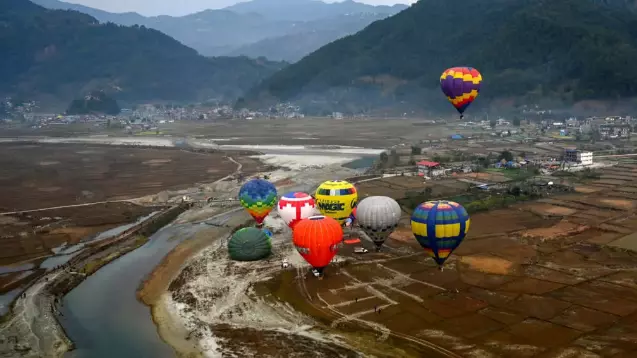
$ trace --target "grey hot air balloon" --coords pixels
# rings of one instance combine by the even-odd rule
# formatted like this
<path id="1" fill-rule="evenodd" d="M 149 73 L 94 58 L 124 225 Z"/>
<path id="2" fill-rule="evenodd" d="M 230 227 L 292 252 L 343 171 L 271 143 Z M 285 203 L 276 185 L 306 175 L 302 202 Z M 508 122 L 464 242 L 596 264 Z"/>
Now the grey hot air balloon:
<path id="1" fill-rule="evenodd" d="M 379 251 L 384 242 L 397 226 L 401 216 L 401 209 L 399 204 L 392 198 L 384 196 L 373 196 L 363 199 L 357 206 L 357 215 L 356 219 L 359 225 L 363 230 L 375 243 L 377 251 Z"/>
<path id="2" fill-rule="evenodd" d="M 271 251 L 271 238 L 263 231 L 253 227 L 247 227 L 239 230 L 234 233 L 228 242 L 228 251 L 231 259 L 239 261 L 254 261 L 262 259 L 270 255 Z"/>

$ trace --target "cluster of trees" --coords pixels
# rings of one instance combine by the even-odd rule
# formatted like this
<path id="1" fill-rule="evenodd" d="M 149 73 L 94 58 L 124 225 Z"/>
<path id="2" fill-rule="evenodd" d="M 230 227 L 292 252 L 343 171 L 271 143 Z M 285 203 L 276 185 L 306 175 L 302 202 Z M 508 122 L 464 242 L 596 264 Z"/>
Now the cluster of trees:
<path id="1" fill-rule="evenodd" d="M 92 17 L 73 11 L 47 10 L 26 0 L 2 0 L 0 4 L 0 54 L 0 93 L 19 94 L 32 99 L 42 94 L 51 95 L 66 102 L 85 91 L 95 89 L 105 89 L 114 94 L 121 100 L 191 100 L 203 98 L 222 97 L 234 100 L 246 90 L 282 67 L 284 63 L 270 62 L 264 59 L 255 60 L 244 57 L 234 58 L 206 58 L 161 32 L 140 26 L 125 27 L 110 23 L 100 24 Z"/>
<path id="2" fill-rule="evenodd" d="M 82 114 L 89 114 L 93 113 L 100 114 L 116 115 L 120 113 L 121 110 L 116 100 L 106 94 L 102 91 L 93 91 L 91 94 L 80 99 L 76 99 L 72 101 L 67 110 L 66 113 L 71 115 Z"/>
<path id="3" fill-rule="evenodd" d="M 500 97 L 516 97 L 531 101 L 549 97 L 565 102 L 591 98 L 606 99 L 637 95 L 637 67 L 628 65 L 637 57 L 637 16 L 624 10 L 617 0 L 612 7 L 600 0 L 465 0 L 460 12 L 456 3 L 443 0 L 417 2 L 408 9 L 390 18 L 375 22 L 357 34 L 332 42 L 274 75 L 251 91 L 246 100 L 257 101 L 264 98 L 293 99 L 308 93 L 333 99 L 331 104 L 350 103 L 358 96 L 366 94 L 358 103 L 360 110 L 370 106 L 371 93 L 382 94 L 372 98 L 383 98 L 373 105 L 384 106 L 389 102 L 396 104 L 408 102 L 429 109 L 448 108 L 449 104 L 439 92 L 439 76 L 443 69 L 457 65 L 470 65 L 480 70 L 484 79 L 480 97 L 471 107 L 485 105 L 492 99 Z"/>

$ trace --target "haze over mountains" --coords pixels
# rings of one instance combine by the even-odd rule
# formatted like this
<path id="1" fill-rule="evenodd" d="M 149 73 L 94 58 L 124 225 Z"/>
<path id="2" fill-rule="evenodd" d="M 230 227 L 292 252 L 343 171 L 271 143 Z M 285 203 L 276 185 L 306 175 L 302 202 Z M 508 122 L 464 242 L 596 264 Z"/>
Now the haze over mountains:
<path id="1" fill-rule="evenodd" d="M 119 100 L 132 101 L 190 101 L 216 99 L 230 101 L 241 95 L 246 90 L 284 66 L 284 63 L 271 62 L 264 59 L 250 59 L 246 57 L 227 57 L 207 58 L 159 31 L 138 26 L 128 27 L 112 24 L 100 24 L 93 17 L 74 11 L 48 10 L 27 0 L 1 0 L 0 6 L 0 97 L 15 96 L 27 99 L 37 99 L 47 104 L 56 103 L 65 106 L 73 99 L 95 90 L 104 90 Z"/>
<path id="2" fill-rule="evenodd" d="M 637 17 L 633 0 L 462 0 L 461 11 L 456 2 L 447 0 L 429 0 L 418 2 L 399 14 L 372 24 L 359 33 L 333 42 L 277 73 L 253 89 L 242 103 L 255 107 L 278 101 L 296 101 L 312 112 L 337 110 L 356 112 L 385 107 L 402 107 L 405 111 L 416 109 L 452 109 L 439 90 L 439 75 L 448 67 L 467 65 L 479 69 L 483 75 L 482 91 L 472 110 L 476 111 L 494 99 L 504 100 L 514 104 L 526 104 L 548 99 L 557 104 L 571 104 L 578 101 L 592 99 L 613 100 L 637 97 L 637 67 L 633 64 L 637 56 Z"/>
<path id="3" fill-rule="evenodd" d="M 208 10 L 180 17 L 163 16 L 145 17 L 136 13 L 112 13 L 83 6 L 55 0 L 31 0 L 37 4 L 52 9 L 75 10 L 92 16 L 101 22 L 111 22 L 121 25 L 141 25 L 161 31 L 206 56 L 231 56 L 244 55 L 256 58 L 262 56 L 272 60 L 296 61 L 324 45 L 344 36 L 355 33 L 373 22 L 387 17 L 406 9 L 407 5 L 381 6 L 366 5 L 349 0 L 342 2 L 329 4 L 316 0 L 255 0 L 236 4 L 221 10 Z"/>

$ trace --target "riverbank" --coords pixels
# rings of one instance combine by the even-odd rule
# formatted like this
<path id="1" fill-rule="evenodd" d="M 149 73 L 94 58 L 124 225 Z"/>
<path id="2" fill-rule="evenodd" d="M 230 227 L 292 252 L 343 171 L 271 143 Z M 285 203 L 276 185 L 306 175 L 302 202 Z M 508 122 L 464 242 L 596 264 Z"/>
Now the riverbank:
<path id="1" fill-rule="evenodd" d="M 162 262 L 141 286 L 137 297 L 151 308 L 151 312 L 161 338 L 177 351 L 178 356 L 191 358 L 209 356 L 215 352 L 213 333 L 207 329 L 209 337 L 202 337 L 203 332 L 195 327 L 202 323 L 197 316 L 184 315 L 184 310 L 190 307 L 175 300 L 185 282 L 190 280 L 193 267 L 201 269 L 202 261 L 212 257 L 224 264 L 228 258 L 224 256 L 225 240 L 235 227 L 250 222 L 250 217 L 239 207 L 224 218 L 220 218 L 221 225 L 198 233 L 193 239 L 182 242 L 166 256 Z M 278 183 L 279 194 L 289 191 L 311 191 L 322 181 L 337 178 L 345 178 L 355 175 L 356 171 L 342 167 L 340 162 L 334 165 L 328 157 L 319 168 L 300 167 L 299 159 L 282 164 L 285 169 L 270 173 L 271 182 Z M 220 272 L 216 269 L 207 273 L 211 277 L 210 288 L 215 292 L 234 285 L 239 298 L 245 294 L 240 290 L 262 275 L 246 277 L 236 277 L 236 283 L 224 279 L 221 288 L 214 281 L 216 276 L 226 276 L 231 281 L 234 276 L 224 271 Z M 287 245 L 288 237 L 281 234 L 287 229 L 281 220 L 277 218 L 276 209 L 264 224 L 276 234 L 273 244 L 280 245 L 282 239 Z M 274 269 L 278 269 L 281 256 L 273 253 L 266 270 L 261 273 L 266 277 Z M 314 347 L 325 350 L 338 349 L 331 340 L 324 346 L 313 339 L 322 339 L 317 335 L 306 339 L 315 342 Z M 233 330 L 216 325 L 214 329 L 221 329 L 218 334 L 226 336 L 225 340 L 232 341 Z M 198 212 L 206 209 L 192 210 L 180 217 L 179 221 L 187 221 L 186 215 L 195 220 L 201 216 Z M 248 311 L 258 316 L 261 309 L 267 309 L 260 306 Z M 224 215 L 218 215 L 205 222 L 216 226 L 214 218 Z M 251 332 L 251 337 L 260 334 L 258 329 Z M 296 313 L 289 312 L 285 314 L 296 318 Z M 227 187 L 229 193 L 239 189 Z M 273 311 L 272 315 L 276 316 L 281 314 Z M 310 336 L 315 335 L 311 332 L 306 333 Z"/>
<path id="2" fill-rule="evenodd" d="M 59 313 L 59 304 L 62 297 L 103 266 L 146 243 L 146 237 L 169 222 L 186 209 L 186 205 L 170 207 L 147 220 L 139 223 L 117 236 L 99 242 L 71 259 L 60 268 L 45 275 L 36 281 L 14 302 L 11 313 L 5 316 L 5 321 L 0 328 L 0 351 L 3 357 L 59 357 L 72 348 L 73 344 L 66 336 L 56 317 Z"/>

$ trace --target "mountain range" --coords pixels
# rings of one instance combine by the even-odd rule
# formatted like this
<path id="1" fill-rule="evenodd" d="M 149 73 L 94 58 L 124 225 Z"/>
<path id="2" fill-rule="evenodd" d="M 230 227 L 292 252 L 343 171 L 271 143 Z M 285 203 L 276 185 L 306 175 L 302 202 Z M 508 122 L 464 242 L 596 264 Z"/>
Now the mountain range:
<path id="1" fill-rule="evenodd" d="M 92 16 L 102 23 L 110 22 L 125 26 L 138 25 L 158 30 L 172 37 L 206 56 L 231 56 L 244 55 L 256 58 L 262 56 L 272 60 L 296 61 L 324 45 L 341 37 L 358 32 L 372 22 L 385 18 L 406 9 L 406 5 L 382 6 L 373 6 L 348 0 L 343 2 L 330 4 L 315 0 L 255 0 L 239 3 L 220 10 L 208 10 L 180 17 L 166 16 L 145 17 L 136 13 L 112 13 L 80 5 L 68 3 L 57 0 L 31 0 L 35 3 L 50 9 L 75 10 Z"/>
<path id="2" fill-rule="evenodd" d="M 323 47 L 257 85 L 241 102 L 253 106 L 262 106 L 272 102 L 293 100 L 314 112 L 337 110 L 356 112 L 391 106 L 409 110 L 443 110 L 451 107 L 439 90 L 439 76 L 446 68 L 457 66 L 476 67 L 483 75 L 482 90 L 471 110 L 477 111 L 497 98 L 514 105 L 549 99 L 555 103 L 567 104 L 590 99 L 616 100 L 637 97 L 637 67 L 633 65 L 637 56 L 637 18 L 634 0 L 465 0 L 459 1 L 429 0 L 418 2 L 395 16 L 376 22 L 354 35 L 337 40 Z"/>
<path id="3" fill-rule="evenodd" d="M 285 63 L 267 61 L 263 58 L 231 57 L 207 58 L 159 31 L 139 26 L 126 27 L 111 23 L 101 24 L 93 17 L 74 11 L 48 10 L 27 0 L 1 0 L 0 8 L 0 97 L 9 96 L 40 100 L 44 103 L 68 104 L 71 99 L 83 96 L 94 90 L 103 90 L 118 100 L 129 101 L 155 100 L 186 101 L 216 99 L 229 101 L 236 98 L 246 90 L 283 67 Z"/>

